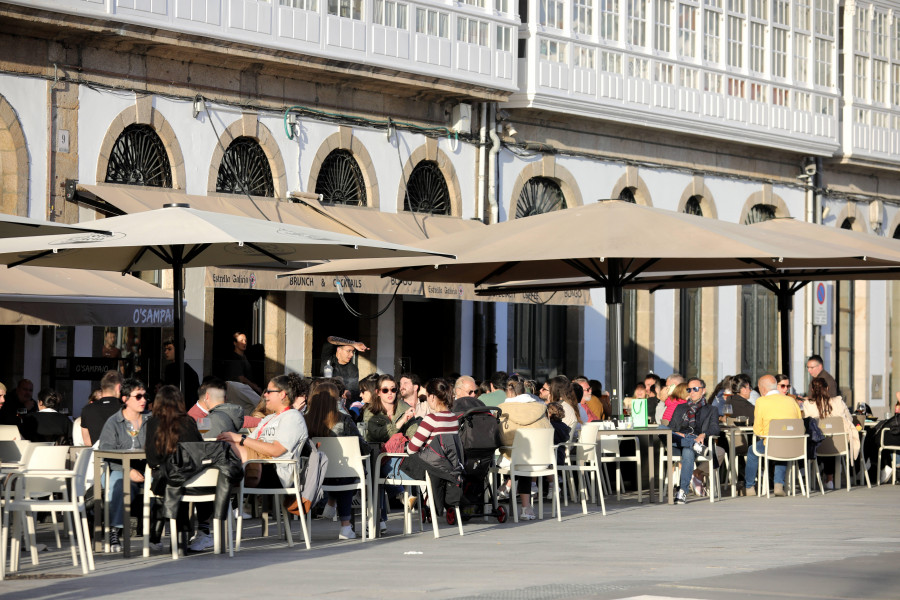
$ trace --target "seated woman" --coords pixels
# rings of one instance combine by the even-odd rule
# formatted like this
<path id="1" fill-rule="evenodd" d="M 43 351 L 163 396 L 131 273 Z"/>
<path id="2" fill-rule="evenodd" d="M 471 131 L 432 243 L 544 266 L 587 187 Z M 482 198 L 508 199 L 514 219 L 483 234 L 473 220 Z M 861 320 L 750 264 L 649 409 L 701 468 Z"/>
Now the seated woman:
<path id="1" fill-rule="evenodd" d="M 827 389 L 828 385 L 825 379 L 817 377 L 810 382 L 810 395 L 808 399 L 803 401 L 802 408 L 804 416 L 819 419 L 831 417 L 841 417 L 843 424 L 843 431 L 848 434 L 850 454 L 851 461 L 855 461 L 859 454 L 860 444 L 860 439 L 848 408 L 841 396 L 829 397 Z M 821 459 L 826 477 L 826 489 L 834 489 L 834 476 L 837 457 L 825 457 Z M 848 477 L 849 473 L 845 473 L 843 477 Z"/>
<path id="2" fill-rule="evenodd" d="M 313 383 L 309 393 L 305 418 L 310 437 L 354 437 L 358 440 L 361 454 L 366 455 L 369 451 L 352 418 L 336 409 L 340 398 L 338 387 L 328 381 Z M 326 518 L 332 518 L 337 514 L 341 521 L 341 528 L 338 539 L 355 539 L 356 535 L 352 527 L 352 499 L 355 492 L 352 490 L 328 492 L 328 499 L 322 516 Z M 325 478 L 324 484 L 339 485 L 353 483 L 342 478 Z"/>
<path id="3" fill-rule="evenodd" d="M 565 413 L 563 421 L 566 425 L 578 431 L 581 427 L 583 420 L 579 410 L 579 398 L 572 386 L 571 382 L 565 375 L 559 375 L 550 379 L 550 395 L 549 402 L 560 402 L 563 406 Z"/>
<path id="4" fill-rule="evenodd" d="M 430 474 L 435 497 L 428 502 L 434 501 L 434 508 L 440 515 L 445 505 L 455 506 L 459 503 L 462 492 L 461 485 L 463 454 L 462 445 L 459 439 L 459 424 L 456 414 L 452 412 L 454 397 L 452 384 L 446 380 L 438 378 L 428 381 L 425 387 L 427 404 L 430 410 L 423 418 L 409 442 L 406 449 L 408 455 L 401 464 L 401 471 L 413 479 L 423 480 L 426 472 Z"/>
<path id="5" fill-rule="evenodd" d="M 171 385 L 165 385 L 155 394 L 153 414 L 146 424 L 146 439 L 145 450 L 148 464 L 152 470 L 153 482 L 158 482 L 161 476 L 160 468 L 171 455 L 175 453 L 180 442 L 202 442 L 203 440 L 196 423 L 185 411 L 183 396 L 179 389 Z M 209 533 L 209 519 L 212 508 L 212 503 L 199 503 L 197 506 L 199 530 L 189 546 L 190 550 L 197 551 L 205 550 L 213 546 L 213 540 Z M 164 520 L 158 518 L 152 523 L 150 543 L 152 548 L 159 550 L 163 546 L 160 542 Z M 188 521 L 179 514 L 179 529 Z M 186 510 L 186 506 L 183 502 L 181 506 Z"/>
<path id="6" fill-rule="evenodd" d="M 72 445 L 73 425 L 70 419 L 57 411 L 62 402 L 61 396 L 53 389 L 47 388 L 40 391 L 37 402 L 38 412 L 26 414 L 19 428 L 23 438 L 32 442 L 49 442 L 59 445 Z"/>
<path id="7" fill-rule="evenodd" d="M 507 395 L 506 401 L 498 406 L 501 410 L 501 442 L 504 447 L 501 451 L 503 455 L 500 462 L 500 466 L 508 466 L 511 456 L 511 448 L 513 444 L 516 430 L 531 428 L 553 428 L 547 416 L 547 405 L 524 393 L 524 384 L 517 379 L 510 379 L 507 383 L 506 391 Z M 526 520 L 536 520 L 531 504 L 531 478 L 519 477 L 516 492 L 519 494 L 522 508 L 519 518 Z M 508 486 L 501 489 L 498 495 L 499 499 L 504 499 L 510 492 Z M 551 382 L 551 398 L 553 394 L 554 378 Z M 571 391 L 571 385 L 565 386 Z"/>
<path id="8" fill-rule="evenodd" d="M 689 390 L 687 402 L 679 405 L 674 409 L 669 425 L 673 432 L 673 452 L 681 452 L 681 466 L 680 487 L 675 499 L 676 504 L 685 504 L 688 490 L 695 476 L 694 465 L 696 455 L 708 456 L 709 450 L 705 443 L 708 437 L 718 435 L 719 431 L 718 420 L 718 411 L 712 405 L 708 404 L 704 396 L 705 382 L 695 378 L 688 381 Z M 702 488 L 698 492 L 703 492 Z"/>
<path id="9" fill-rule="evenodd" d="M 122 409 L 113 414 L 104 425 L 99 438 L 98 446 L 99 450 L 120 450 L 141 449 L 145 447 L 145 438 L 146 430 L 144 425 L 151 415 L 144 413 L 147 401 L 146 386 L 139 380 L 130 377 L 122 383 L 121 389 Z M 120 535 L 124 519 L 123 492 L 123 471 L 120 461 L 108 461 L 110 469 L 109 479 L 107 487 L 107 500 L 110 504 L 110 546 L 112 552 L 121 552 Z M 134 501 L 140 498 L 140 485 L 144 480 L 143 472 L 144 466 L 143 461 L 132 461 L 130 477 L 132 483 L 131 496 Z"/>
<path id="10" fill-rule="evenodd" d="M 377 373 L 373 373 L 359 380 L 359 391 L 360 395 L 359 399 L 352 403 L 348 409 L 356 422 L 362 421 L 364 411 L 371 403 L 377 392 L 379 376 Z"/>
<path id="11" fill-rule="evenodd" d="M 284 458 L 299 459 L 300 450 L 309 438 L 303 414 L 291 407 L 297 395 L 289 376 L 282 375 L 271 379 L 263 393 L 266 402 L 265 409 L 269 413 L 249 435 L 232 432 L 223 432 L 216 439 L 229 442 L 243 462 L 253 459 Z M 254 463 L 245 467 L 245 487 L 277 488 L 293 485 L 292 468 L 289 464 L 266 464 Z M 293 505 L 290 510 L 296 515 L 301 510 Z"/>
<path id="12" fill-rule="evenodd" d="M 414 433 L 414 426 L 404 427 L 414 418 L 414 409 L 397 397 L 398 387 L 391 374 L 383 374 L 378 378 L 376 393 L 363 412 L 363 422 L 365 426 L 365 438 L 368 443 L 382 444 L 386 442 L 394 435 L 408 429 L 405 433 L 408 437 Z M 400 460 L 396 458 L 392 458 L 381 463 L 380 472 L 382 477 L 388 476 L 402 478 L 399 468 Z M 387 528 L 387 517 L 386 506 L 387 502 L 381 502 L 380 529 L 383 533 Z M 403 491 L 401 486 L 385 486 L 385 491 L 392 497 L 399 497 Z"/>

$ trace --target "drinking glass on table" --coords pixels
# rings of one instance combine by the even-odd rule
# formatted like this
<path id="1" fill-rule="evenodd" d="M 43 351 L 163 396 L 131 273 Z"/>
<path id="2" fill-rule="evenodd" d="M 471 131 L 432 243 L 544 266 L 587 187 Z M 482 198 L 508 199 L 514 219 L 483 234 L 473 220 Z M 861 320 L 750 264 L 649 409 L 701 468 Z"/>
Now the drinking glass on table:
<path id="1" fill-rule="evenodd" d="M 199 419 L 197 423 L 199 432 L 204 436 L 209 431 L 210 427 L 210 420 L 207 416 Z"/>
<path id="2" fill-rule="evenodd" d="M 131 438 L 131 450 L 136 448 L 135 442 L 135 438 L 139 435 L 140 429 L 139 427 L 135 428 L 134 424 L 130 421 L 126 419 L 126 430 L 128 434 Z"/>
<path id="3" fill-rule="evenodd" d="M 733 405 L 730 403 L 725 403 L 724 406 L 724 415 L 727 417 L 731 417 L 733 414 Z"/>

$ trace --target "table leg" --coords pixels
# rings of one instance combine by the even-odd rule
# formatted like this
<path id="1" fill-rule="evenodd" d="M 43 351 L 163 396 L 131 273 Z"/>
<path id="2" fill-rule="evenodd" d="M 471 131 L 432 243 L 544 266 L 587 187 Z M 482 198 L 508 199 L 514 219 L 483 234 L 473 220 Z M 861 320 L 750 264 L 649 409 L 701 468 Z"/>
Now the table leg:
<path id="1" fill-rule="evenodd" d="M 667 446 L 666 451 L 667 456 L 668 494 L 668 503 L 673 506 L 674 502 L 674 480 L 672 456 L 672 430 L 666 430 L 666 442 Z"/>
<path id="2" fill-rule="evenodd" d="M 130 457 L 123 457 L 123 509 L 123 525 L 122 534 L 123 558 L 129 558 L 131 549 L 130 538 L 131 512 L 131 476 Z"/>
<path id="3" fill-rule="evenodd" d="M 104 500 L 103 487 L 101 476 L 101 469 L 102 459 L 95 456 L 94 463 L 94 551 L 98 553 L 103 553 L 104 536 L 102 534 L 102 527 L 103 505 Z"/>
<path id="4" fill-rule="evenodd" d="M 649 476 L 649 503 L 654 503 L 655 492 L 658 488 L 659 483 L 657 478 L 656 471 L 655 451 L 659 444 L 659 436 L 653 436 L 652 443 L 648 443 Z"/>
<path id="5" fill-rule="evenodd" d="M 736 463 L 736 454 L 735 449 L 736 437 L 734 429 L 729 429 L 729 464 L 731 488 L 731 496 L 734 497 L 737 495 L 737 475 L 738 471 Z"/>

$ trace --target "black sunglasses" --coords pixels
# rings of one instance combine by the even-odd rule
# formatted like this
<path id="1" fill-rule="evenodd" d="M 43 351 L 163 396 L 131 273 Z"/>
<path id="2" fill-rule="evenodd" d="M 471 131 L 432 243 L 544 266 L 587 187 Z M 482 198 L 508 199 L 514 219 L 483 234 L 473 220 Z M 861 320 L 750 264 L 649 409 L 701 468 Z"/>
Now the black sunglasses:
<path id="1" fill-rule="evenodd" d="M 687 390 L 689 392 L 698 392 L 705 389 L 705 387 L 688 387 Z"/>
<path id="2" fill-rule="evenodd" d="M 387 394 L 388 393 L 394 393 L 398 392 L 396 387 L 393 388 L 381 388 L 381 393 Z"/>

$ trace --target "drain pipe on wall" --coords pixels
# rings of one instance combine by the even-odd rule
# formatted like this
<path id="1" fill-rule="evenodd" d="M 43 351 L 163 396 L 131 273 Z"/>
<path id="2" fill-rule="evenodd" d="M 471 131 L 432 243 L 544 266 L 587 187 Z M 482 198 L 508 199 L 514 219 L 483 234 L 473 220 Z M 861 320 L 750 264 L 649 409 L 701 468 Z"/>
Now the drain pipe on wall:
<path id="1" fill-rule="evenodd" d="M 479 138 L 480 145 L 479 148 L 476 203 L 476 217 L 483 222 L 486 211 L 485 208 L 485 178 L 487 167 L 486 163 L 487 157 L 486 142 L 487 144 L 487 120 L 488 102 L 483 102 L 481 108 Z"/>
<path id="2" fill-rule="evenodd" d="M 501 142 L 499 137 L 496 132 L 496 104 L 491 104 L 489 130 L 488 130 L 492 143 L 488 164 L 488 189 L 487 200 L 490 206 L 490 214 L 488 224 L 497 223 L 499 219 L 499 212 L 497 194 L 497 159 L 501 146 Z"/>

